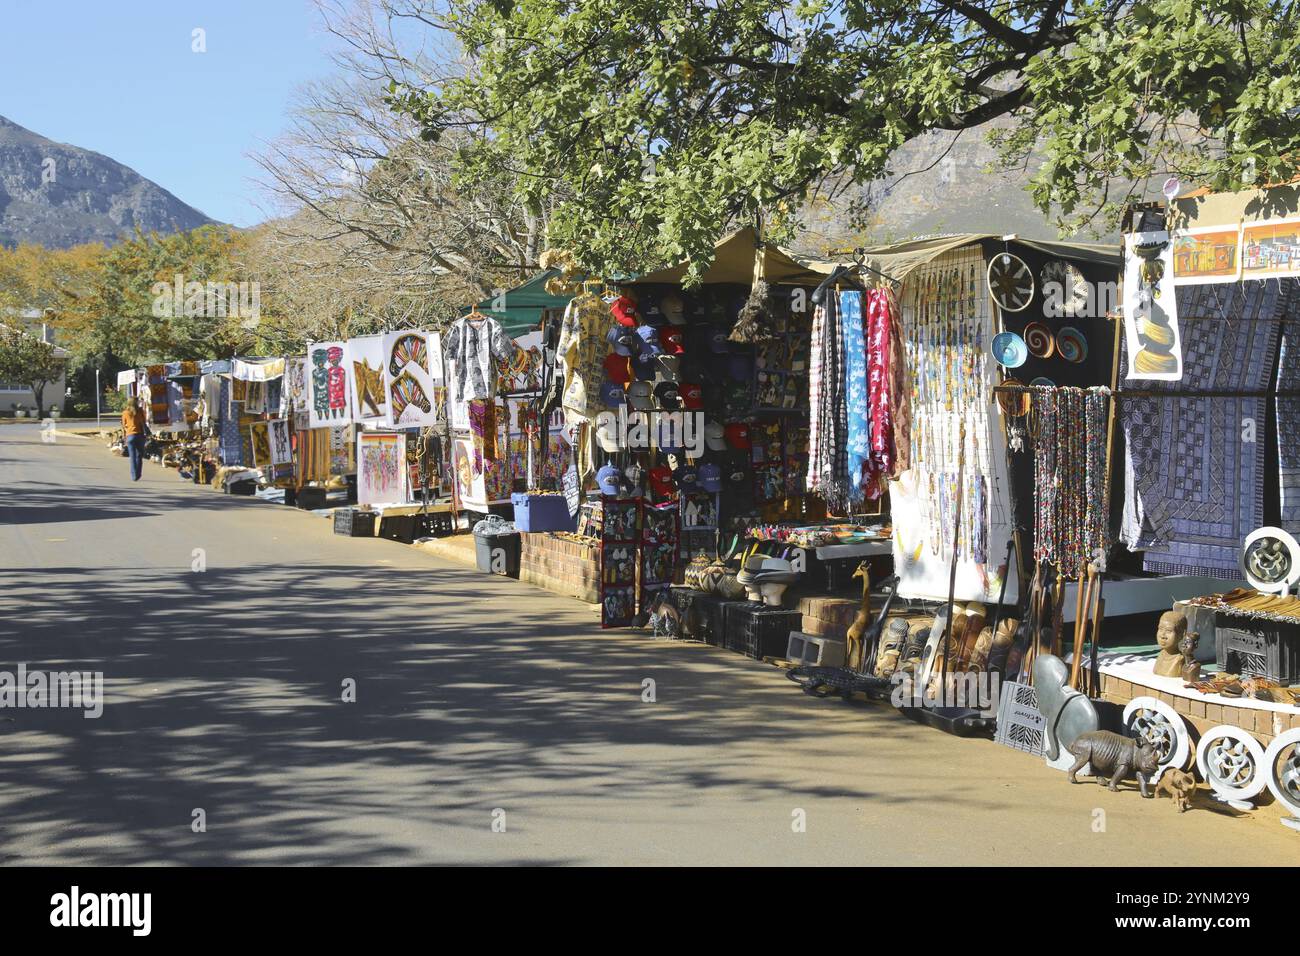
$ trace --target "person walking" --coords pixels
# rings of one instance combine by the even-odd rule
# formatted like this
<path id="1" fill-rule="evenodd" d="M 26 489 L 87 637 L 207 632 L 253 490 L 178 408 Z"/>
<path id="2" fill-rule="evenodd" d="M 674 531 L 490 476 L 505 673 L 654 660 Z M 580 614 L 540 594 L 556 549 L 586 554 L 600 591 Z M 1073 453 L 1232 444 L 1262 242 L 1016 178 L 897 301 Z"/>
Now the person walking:
<path id="1" fill-rule="evenodd" d="M 139 398 L 132 398 L 122 413 L 122 421 L 132 480 L 138 481 L 141 477 L 146 438 L 148 430 L 146 416 Z"/>

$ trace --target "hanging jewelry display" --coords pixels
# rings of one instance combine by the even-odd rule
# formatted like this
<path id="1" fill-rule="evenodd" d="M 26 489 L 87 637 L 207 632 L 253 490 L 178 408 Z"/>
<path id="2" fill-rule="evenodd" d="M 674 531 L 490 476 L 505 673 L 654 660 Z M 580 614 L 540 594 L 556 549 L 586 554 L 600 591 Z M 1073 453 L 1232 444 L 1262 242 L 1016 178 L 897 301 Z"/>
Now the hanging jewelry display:
<path id="1" fill-rule="evenodd" d="M 1034 388 L 1031 401 L 1034 456 L 1035 517 L 1034 558 L 1054 565 L 1064 577 L 1074 578 L 1085 572 L 1090 562 L 1099 550 L 1103 556 L 1109 551 L 1108 501 L 1105 470 L 1109 392 L 1103 389 L 1057 388 Z"/>
<path id="2" fill-rule="evenodd" d="M 1003 382 L 1003 386 L 1013 386 L 1020 390 L 999 391 L 997 397 L 999 406 L 1007 419 L 1007 436 L 1009 450 L 1018 453 L 1023 452 L 1026 435 L 1025 422 L 1030 411 L 1031 397 L 1027 390 L 1023 390 L 1023 383 L 1012 377 L 1006 377 Z"/>
<path id="3" fill-rule="evenodd" d="M 1014 254 L 1005 251 L 994 255 L 989 263 L 987 271 L 987 282 L 994 300 L 1000 309 L 1006 312 L 1019 312 L 1028 307 L 1034 298 L 1035 284 L 1032 272 L 1023 260 Z"/>

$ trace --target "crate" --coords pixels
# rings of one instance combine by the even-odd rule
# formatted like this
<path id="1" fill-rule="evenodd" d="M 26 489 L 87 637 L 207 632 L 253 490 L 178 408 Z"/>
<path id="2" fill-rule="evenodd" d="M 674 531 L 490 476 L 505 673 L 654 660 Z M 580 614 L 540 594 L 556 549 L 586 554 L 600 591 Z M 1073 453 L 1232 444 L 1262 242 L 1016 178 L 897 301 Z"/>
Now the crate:
<path id="1" fill-rule="evenodd" d="M 669 589 L 669 600 L 676 609 L 681 621 L 681 638 L 704 641 L 704 635 L 699 620 L 700 612 L 699 599 L 708 597 L 707 593 L 693 588 L 681 586 L 674 586 Z"/>
<path id="2" fill-rule="evenodd" d="M 675 586 L 669 590 L 670 597 L 681 616 L 684 637 L 722 647 L 725 630 L 726 607 L 740 602 L 729 601 L 716 595 L 690 588 Z"/>
<path id="3" fill-rule="evenodd" d="M 242 479 L 227 483 L 226 488 L 227 494 L 246 496 L 254 495 L 257 489 L 257 482 L 253 479 Z"/>
<path id="4" fill-rule="evenodd" d="M 416 538 L 425 536 L 425 523 L 422 515 L 385 515 L 380 518 L 378 532 L 380 537 L 408 544 L 412 543 Z"/>
<path id="5" fill-rule="evenodd" d="M 333 533 L 351 537 L 373 537 L 375 533 L 375 512 L 346 508 L 334 510 L 333 517 Z"/>
<path id="6" fill-rule="evenodd" d="M 1216 617 L 1215 637 L 1216 657 L 1220 669 L 1228 673 L 1259 677 L 1287 686 L 1300 682 L 1300 623 L 1291 623 L 1260 617 L 1251 617 L 1219 611 Z"/>
<path id="7" fill-rule="evenodd" d="M 768 657 L 785 658 L 790 633 L 800 631 L 802 627 L 802 613 L 796 609 L 781 608 L 753 602 L 730 602 L 725 612 L 723 648 L 757 659 Z"/>
<path id="8" fill-rule="evenodd" d="M 298 509 L 309 510 L 317 510 L 324 509 L 327 504 L 327 494 L 325 488 L 305 486 L 297 490 L 295 505 Z"/>
<path id="9" fill-rule="evenodd" d="M 427 515 L 427 521 L 426 534 L 432 537 L 444 537 L 453 535 L 456 530 L 455 513 L 448 511 L 443 512 L 432 512 Z"/>
<path id="10" fill-rule="evenodd" d="M 561 494 L 543 495 L 539 494 L 515 493 L 510 496 L 514 511 L 513 518 L 516 528 L 523 532 L 574 532 L 577 527 L 577 516 L 569 514 L 566 497 Z"/>

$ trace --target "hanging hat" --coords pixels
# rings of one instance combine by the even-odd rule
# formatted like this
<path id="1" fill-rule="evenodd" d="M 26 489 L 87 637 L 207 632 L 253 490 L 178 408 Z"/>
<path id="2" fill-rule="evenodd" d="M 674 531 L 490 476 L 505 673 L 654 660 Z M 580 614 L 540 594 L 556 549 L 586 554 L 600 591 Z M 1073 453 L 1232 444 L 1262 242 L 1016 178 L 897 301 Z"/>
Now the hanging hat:
<path id="1" fill-rule="evenodd" d="M 717 492 L 721 490 L 721 470 L 717 464 L 709 462 L 700 466 L 698 470 L 699 485 L 702 490 L 708 492 Z"/>
<path id="2" fill-rule="evenodd" d="M 635 301 L 625 295 L 621 295 L 610 304 L 611 313 L 620 325 L 628 327 L 635 327 L 639 324 L 637 307 Z"/>
<path id="3" fill-rule="evenodd" d="M 724 428 L 727 444 L 734 449 L 748 449 L 752 447 L 749 426 L 745 423 L 731 423 Z"/>
<path id="4" fill-rule="evenodd" d="M 644 324 L 657 327 L 668 324 L 668 320 L 665 316 L 660 304 L 652 299 L 645 303 L 644 307 L 641 311 L 641 320 Z"/>
<path id="5" fill-rule="evenodd" d="M 712 451 L 724 451 L 729 447 L 726 438 L 726 432 L 722 425 L 714 421 L 710 421 L 705 424 L 704 433 L 706 447 Z"/>
<path id="6" fill-rule="evenodd" d="M 601 402 L 608 407 L 615 408 L 626 403 L 626 392 L 623 384 L 606 381 L 601 385 L 600 394 Z"/>
<path id="7" fill-rule="evenodd" d="M 672 354 L 679 355 L 684 352 L 684 328 L 680 326 L 665 325 L 658 330 L 659 342 L 665 352 Z"/>
<path id="8" fill-rule="evenodd" d="M 684 321 L 685 313 L 685 306 L 681 296 L 671 292 L 663 296 L 660 305 L 665 317 L 671 324 L 680 324 Z"/>
<path id="9" fill-rule="evenodd" d="M 648 472 L 648 479 L 651 489 L 657 496 L 664 497 L 671 496 L 675 490 L 671 471 L 668 467 L 661 465 L 653 468 Z"/>
<path id="10" fill-rule="evenodd" d="M 674 478 L 677 485 L 682 491 L 693 491 L 697 485 L 699 478 L 699 469 L 695 466 L 688 463 L 678 468 L 674 474 Z"/>
<path id="11" fill-rule="evenodd" d="M 728 334 L 726 330 L 717 326 L 711 326 L 709 333 L 709 347 L 711 351 L 717 354 L 727 354 L 730 350 L 730 345 L 728 339 Z"/>
<path id="12" fill-rule="evenodd" d="M 596 480 L 603 495 L 616 496 L 620 493 L 620 472 L 613 464 L 606 464 L 597 471 Z"/>
<path id="13" fill-rule="evenodd" d="M 736 354 L 729 357 L 727 363 L 727 373 L 733 380 L 746 382 L 754 377 L 754 369 L 752 356 L 741 354 Z"/>
<path id="14" fill-rule="evenodd" d="M 655 407 L 652 388 L 648 381 L 635 381 L 627 389 L 627 401 L 631 409 L 638 410 L 650 410 Z"/>
<path id="15" fill-rule="evenodd" d="M 631 361 L 631 368 L 633 376 L 638 380 L 651 381 L 655 379 L 659 367 L 654 354 L 641 354 L 634 357 Z"/>
<path id="16" fill-rule="evenodd" d="M 625 326 L 616 325 L 608 331 L 606 339 L 613 348 L 615 353 L 621 356 L 631 356 L 637 345 L 637 336 Z"/>
<path id="17" fill-rule="evenodd" d="M 679 357 L 675 355 L 660 355 L 656 357 L 657 359 L 657 369 L 660 377 L 664 380 L 676 382 L 680 380 L 680 371 L 681 361 Z"/>
<path id="18" fill-rule="evenodd" d="M 636 328 L 636 333 L 640 341 L 636 344 L 641 355 L 658 354 L 663 351 L 659 341 L 659 330 L 649 325 L 642 325 Z"/>
<path id="19" fill-rule="evenodd" d="M 678 389 L 683 408 L 687 410 L 699 410 L 703 408 L 703 392 L 699 384 L 689 383 L 681 383 Z"/>
<path id="20" fill-rule="evenodd" d="M 680 409 L 681 402 L 677 384 L 671 381 L 662 381 L 653 390 L 660 407 L 672 411 Z"/>
<path id="21" fill-rule="evenodd" d="M 625 386 L 632 378 L 629 366 L 629 361 L 626 357 L 616 354 L 609 354 L 604 361 L 604 366 L 608 380 Z"/>

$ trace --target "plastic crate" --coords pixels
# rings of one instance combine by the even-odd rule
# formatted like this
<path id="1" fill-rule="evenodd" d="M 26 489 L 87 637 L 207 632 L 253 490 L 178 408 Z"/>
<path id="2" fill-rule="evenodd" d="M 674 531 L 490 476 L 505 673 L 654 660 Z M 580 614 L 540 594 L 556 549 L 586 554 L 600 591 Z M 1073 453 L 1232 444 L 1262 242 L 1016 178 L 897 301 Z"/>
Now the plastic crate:
<path id="1" fill-rule="evenodd" d="M 227 494 L 246 496 L 254 495 L 257 489 L 257 482 L 253 479 L 242 479 L 227 483 L 226 488 Z"/>
<path id="2" fill-rule="evenodd" d="M 700 622 L 701 607 L 697 602 L 702 598 L 710 597 L 707 593 L 693 588 L 681 586 L 672 586 L 669 591 L 669 599 L 678 612 L 681 622 L 680 636 L 685 639 L 704 641 L 705 637 Z"/>
<path id="3" fill-rule="evenodd" d="M 577 516 L 569 514 L 566 496 L 558 494 L 545 495 L 537 494 L 518 493 L 510 495 L 514 513 L 513 519 L 517 530 L 525 532 L 574 532 L 577 527 Z"/>
<path id="4" fill-rule="evenodd" d="M 325 488 L 315 487 L 303 487 L 297 490 L 295 506 L 300 509 L 307 510 L 316 510 L 325 509 L 327 502 L 327 494 Z"/>
<path id="5" fill-rule="evenodd" d="M 720 647 L 724 646 L 726 620 L 728 608 L 745 602 L 730 601 L 715 595 L 699 592 L 700 596 L 695 598 L 692 606 L 697 632 L 697 638 L 711 645 Z"/>
<path id="6" fill-rule="evenodd" d="M 335 534 L 353 537 L 373 537 L 375 533 L 375 513 L 367 511 L 360 511 L 356 509 L 339 509 L 333 512 L 333 530 Z"/>
<path id="7" fill-rule="evenodd" d="M 383 538 L 409 544 L 418 538 L 427 536 L 427 523 L 424 516 L 419 514 L 403 515 L 384 516 L 380 518 L 378 534 Z"/>
<path id="8" fill-rule="evenodd" d="M 766 657 L 785 657 L 790 631 L 800 631 L 802 625 L 802 614 L 799 610 L 774 607 L 761 603 L 745 602 L 729 602 L 725 612 L 724 648 L 758 659 Z"/>

